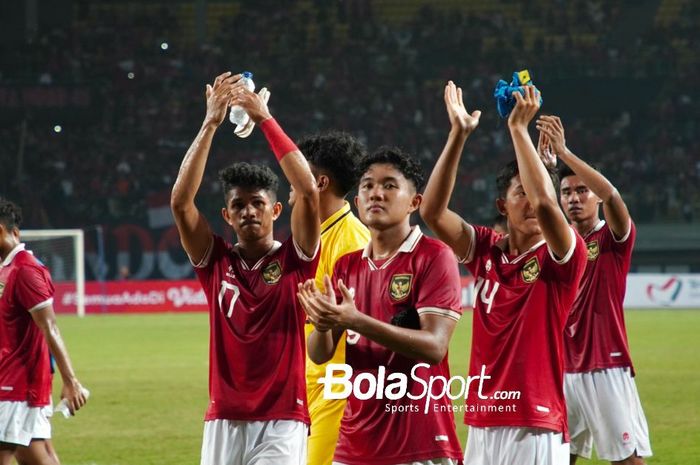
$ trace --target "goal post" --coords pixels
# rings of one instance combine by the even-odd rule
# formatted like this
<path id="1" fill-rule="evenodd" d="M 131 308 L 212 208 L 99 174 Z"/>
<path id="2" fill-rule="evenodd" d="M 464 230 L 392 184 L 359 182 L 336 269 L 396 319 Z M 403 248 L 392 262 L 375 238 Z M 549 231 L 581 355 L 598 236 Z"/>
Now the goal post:
<path id="1" fill-rule="evenodd" d="M 75 294 L 76 314 L 82 318 L 85 314 L 85 257 L 84 232 L 80 229 L 48 229 L 44 230 L 20 230 L 21 240 L 31 252 L 51 270 L 52 280 L 56 283 L 75 285 Z"/>

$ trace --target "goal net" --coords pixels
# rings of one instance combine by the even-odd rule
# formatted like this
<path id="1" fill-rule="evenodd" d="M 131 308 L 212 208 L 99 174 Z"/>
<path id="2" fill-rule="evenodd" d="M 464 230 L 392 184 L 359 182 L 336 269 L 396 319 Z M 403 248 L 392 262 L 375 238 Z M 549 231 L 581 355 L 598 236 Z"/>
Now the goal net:
<path id="1" fill-rule="evenodd" d="M 75 312 L 79 316 L 85 316 L 85 288 L 84 235 L 81 229 L 51 230 L 46 230 L 21 230 L 21 241 L 26 244 L 26 249 L 31 251 L 41 262 L 49 268 L 56 291 L 54 302 L 54 308 L 58 311 L 68 311 Z"/>

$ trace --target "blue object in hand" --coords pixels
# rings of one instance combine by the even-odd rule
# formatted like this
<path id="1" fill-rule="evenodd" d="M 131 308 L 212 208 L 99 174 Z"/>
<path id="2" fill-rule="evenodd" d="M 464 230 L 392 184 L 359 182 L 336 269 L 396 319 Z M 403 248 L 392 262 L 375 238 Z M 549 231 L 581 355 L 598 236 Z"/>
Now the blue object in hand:
<path id="1" fill-rule="evenodd" d="M 505 80 L 499 80 L 494 90 L 494 97 L 496 100 L 497 111 L 502 118 L 507 118 L 516 104 L 516 100 L 513 96 L 514 91 L 520 92 L 524 97 L 525 93 L 523 86 L 528 85 L 533 85 L 529 75 L 528 69 L 517 72 L 514 71 L 512 81 L 509 85 Z M 543 101 L 540 93 L 540 107 Z"/>

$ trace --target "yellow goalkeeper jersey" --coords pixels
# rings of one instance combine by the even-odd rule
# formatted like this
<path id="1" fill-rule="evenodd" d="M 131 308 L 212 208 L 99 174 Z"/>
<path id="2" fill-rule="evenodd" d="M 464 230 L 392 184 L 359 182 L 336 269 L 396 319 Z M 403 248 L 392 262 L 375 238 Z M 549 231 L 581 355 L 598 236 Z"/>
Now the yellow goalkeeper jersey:
<path id="1" fill-rule="evenodd" d="M 325 364 L 317 365 L 307 357 L 306 364 L 307 396 L 312 424 L 308 447 L 308 465 L 329 465 L 332 460 L 345 401 L 329 401 L 322 398 L 323 387 L 317 380 L 324 376 L 327 363 L 345 363 L 345 337 L 341 337 L 333 358 Z M 364 248 L 370 240 L 370 232 L 352 212 L 349 203 L 345 202 L 344 206 L 321 224 L 321 255 L 315 279 L 318 288 L 323 290 L 323 275 L 332 276 L 336 261 L 345 254 Z M 313 328 L 313 324 L 307 323 L 305 329 L 307 339 Z"/>

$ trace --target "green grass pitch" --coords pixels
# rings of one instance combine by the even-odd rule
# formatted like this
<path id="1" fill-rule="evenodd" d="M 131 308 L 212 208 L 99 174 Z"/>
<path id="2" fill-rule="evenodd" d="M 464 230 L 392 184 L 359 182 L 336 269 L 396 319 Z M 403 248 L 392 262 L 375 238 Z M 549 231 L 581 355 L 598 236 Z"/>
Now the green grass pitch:
<path id="1" fill-rule="evenodd" d="M 66 420 L 60 415 L 53 419 L 55 445 L 63 465 L 181 465 L 199 463 L 203 416 L 207 404 L 208 328 L 207 314 L 114 315 L 91 316 L 81 319 L 70 316 L 60 316 L 59 323 L 80 379 L 91 391 L 90 403 L 74 418 Z M 700 311 L 645 310 L 627 312 L 627 319 L 633 357 L 637 368 L 637 384 L 650 427 L 654 456 L 648 460 L 649 464 L 682 465 L 700 462 Z M 471 316 L 469 311 L 460 323 L 451 344 L 450 360 L 453 374 L 466 375 L 470 340 Z M 467 433 L 459 413 L 457 419 L 459 436 L 464 441 Z M 54 400 L 60 392 L 60 377 L 54 379 Z M 579 460 L 581 464 L 601 464 L 605 462 Z"/>

